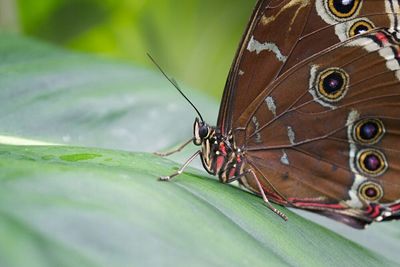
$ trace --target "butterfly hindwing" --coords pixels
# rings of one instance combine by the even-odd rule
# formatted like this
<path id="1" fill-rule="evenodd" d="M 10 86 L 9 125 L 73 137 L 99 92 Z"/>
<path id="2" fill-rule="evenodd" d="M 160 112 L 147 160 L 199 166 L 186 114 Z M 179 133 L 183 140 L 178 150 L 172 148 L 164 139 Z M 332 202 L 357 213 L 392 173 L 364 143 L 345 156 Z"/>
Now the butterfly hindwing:
<path id="1" fill-rule="evenodd" d="M 368 33 L 343 42 L 320 53 L 297 65 L 271 84 L 269 88 L 259 95 L 258 104 L 249 106 L 248 110 L 255 110 L 251 113 L 247 111 L 245 143 L 248 161 L 264 179 L 264 185 L 275 201 L 305 209 L 319 210 L 325 214 L 358 227 L 371 221 L 397 216 L 400 200 L 400 150 L 394 145 L 400 142 L 400 48 L 395 34 L 385 30 L 374 30 Z M 254 190 L 247 178 L 244 183 Z M 371 213 L 374 208 L 380 210 Z M 273 101 L 275 108 L 270 108 Z"/>

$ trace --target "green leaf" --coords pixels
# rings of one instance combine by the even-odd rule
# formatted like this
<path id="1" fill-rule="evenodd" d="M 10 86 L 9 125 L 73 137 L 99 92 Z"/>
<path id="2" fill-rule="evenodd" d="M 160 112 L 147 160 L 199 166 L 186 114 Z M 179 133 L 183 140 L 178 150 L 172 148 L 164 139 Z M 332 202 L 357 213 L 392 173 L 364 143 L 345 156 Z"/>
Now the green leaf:
<path id="1" fill-rule="evenodd" d="M 158 182 L 156 178 L 177 168 L 176 164 L 149 154 L 131 153 L 97 149 L 69 147 L 57 147 L 7 146 L 1 145 L 0 150 L 0 164 L 2 171 L 0 175 L 0 247 L 0 266 L 205 266 L 391 266 L 393 263 L 358 245 L 281 207 L 290 219 L 286 223 L 264 206 L 261 199 L 234 187 L 221 184 L 215 180 L 199 175 L 199 171 L 191 170 L 170 182 Z"/>

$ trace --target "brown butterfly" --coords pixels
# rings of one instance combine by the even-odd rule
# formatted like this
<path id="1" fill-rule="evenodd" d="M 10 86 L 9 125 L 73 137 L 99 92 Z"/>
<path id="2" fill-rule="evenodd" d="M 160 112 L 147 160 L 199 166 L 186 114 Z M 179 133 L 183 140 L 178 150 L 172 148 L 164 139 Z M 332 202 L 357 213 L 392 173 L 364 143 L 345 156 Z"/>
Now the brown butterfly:
<path id="1" fill-rule="evenodd" d="M 400 63 L 399 0 L 260 0 L 257 4 L 232 65 L 224 92 L 216 128 L 208 125 L 199 117 L 194 122 L 194 137 L 184 145 L 193 142 L 201 147 L 176 174 L 160 178 L 166 181 L 179 174 L 196 157 L 200 155 L 205 169 L 225 183 L 237 181 L 251 191 L 263 197 L 269 208 L 286 220 L 285 215 L 270 205 L 269 200 L 282 205 L 308 210 L 327 216 L 356 228 L 363 228 L 372 222 L 400 219 L 400 77 Z"/>

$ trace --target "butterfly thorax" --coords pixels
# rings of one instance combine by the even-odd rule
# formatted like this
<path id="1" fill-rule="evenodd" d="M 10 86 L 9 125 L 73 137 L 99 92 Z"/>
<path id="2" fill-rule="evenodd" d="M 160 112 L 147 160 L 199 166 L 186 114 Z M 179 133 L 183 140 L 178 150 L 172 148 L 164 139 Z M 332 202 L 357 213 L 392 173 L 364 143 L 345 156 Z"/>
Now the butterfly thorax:
<path id="1" fill-rule="evenodd" d="M 220 181 L 227 184 L 244 173 L 244 161 L 243 151 L 239 148 L 237 148 L 232 134 L 223 135 L 217 127 L 212 127 L 196 118 L 194 125 L 194 144 L 201 146 L 201 159 L 204 167 L 210 174 L 218 176 Z"/>

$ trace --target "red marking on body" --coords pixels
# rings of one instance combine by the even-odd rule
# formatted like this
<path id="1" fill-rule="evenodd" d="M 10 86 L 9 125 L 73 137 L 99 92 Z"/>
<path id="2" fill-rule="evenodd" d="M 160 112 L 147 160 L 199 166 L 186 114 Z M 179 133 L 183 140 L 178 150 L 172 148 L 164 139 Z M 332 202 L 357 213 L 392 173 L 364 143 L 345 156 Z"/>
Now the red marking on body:
<path id="1" fill-rule="evenodd" d="M 236 159 L 237 163 L 241 163 L 241 161 L 242 161 L 240 156 L 238 155 Z"/>
<path id="2" fill-rule="evenodd" d="M 217 168 L 216 169 L 217 174 L 222 167 L 224 163 L 225 159 L 225 157 L 223 156 L 219 156 L 217 157 L 216 166 Z"/>
<path id="3" fill-rule="evenodd" d="M 388 41 L 388 40 L 385 34 L 384 34 L 380 32 L 379 32 L 377 33 L 376 34 L 376 38 L 379 40 L 383 43 L 387 43 Z"/>
<path id="4" fill-rule="evenodd" d="M 220 152 L 224 155 L 227 155 L 226 148 L 225 149 L 225 144 L 221 142 L 219 146 L 219 148 Z"/>
<path id="5" fill-rule="evenodd" d="M 236 168 L 231 168 L 229 174 L 229 178 L 231 178 L 235 176 L 235 174 Z"/>
<path id="6" fill-rule="evenodd" d="M 370 213 L 373 211 L 373 207 L 372 206 L 368 206 L 366 212 L 367 213 L 369 214 Z"/>

